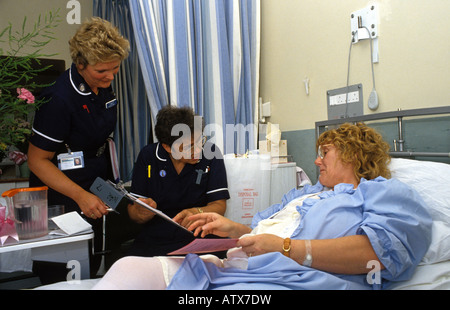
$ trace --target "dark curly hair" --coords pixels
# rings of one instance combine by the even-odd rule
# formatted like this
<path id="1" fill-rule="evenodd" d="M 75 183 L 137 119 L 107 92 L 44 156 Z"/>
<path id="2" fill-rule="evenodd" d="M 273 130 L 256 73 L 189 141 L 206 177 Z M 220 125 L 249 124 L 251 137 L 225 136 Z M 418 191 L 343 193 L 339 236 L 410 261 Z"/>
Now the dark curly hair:
<path id="1" fill-rule="evenodd" d="M 155 133 L 158 140 L 161 143 L 167 144 L 171 147 L 174 142 L 183 135 L 183 132 L 172 132 L 173 127 L 179 124 L 183 124 L 188 126 L 192 136 L 193 132 L 194 133 L 195 121 L 194 122 L 196 116 L 192 108 L 186 107 L 164 106 L 158 113 L 156 118 Z M 202 120 L 202 131 L 204 125 Z"/>
<path id="2" fill-rule="evenodd" d="M 327 131 L 321 134 L 316 143 L 316 151 L 320 145 L 332 144 L 339 150 L 340 158 L 343 162 L 352 164 L 354 168 L 354 173 L 359 181 L 362 177 L 368 180 L 381 176 L 389 179 L 391 175 L 388 165 L 390 161 L 389 151 L 390 147 L 388 143 L 386 143 L 378 132 L 362 123 L 353 124 L 345 123 L 338 128 Z"/>

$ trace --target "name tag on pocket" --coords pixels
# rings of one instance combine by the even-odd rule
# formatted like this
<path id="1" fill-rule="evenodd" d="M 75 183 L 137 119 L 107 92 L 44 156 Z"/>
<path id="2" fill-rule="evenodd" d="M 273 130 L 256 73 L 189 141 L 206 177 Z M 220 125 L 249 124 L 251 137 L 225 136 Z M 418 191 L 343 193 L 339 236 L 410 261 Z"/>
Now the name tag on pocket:
<path id="1" fill-rule="evenodd" d="M 82 151 L 78 152 L 68 153 L 66 153 L 59 154 L 57 157 L 58 163 L 58 167 L 61 171 L 77 169 L 84 168 L 84 156 Z"/>
<path id="2" fill-rule="evenodd" d="M 105 104 L 105 108 L 108 109 L 117 105 L 118 102 L 117 99 L 112 99 L 114 100 L 109 101 L 106 103 Z"/>

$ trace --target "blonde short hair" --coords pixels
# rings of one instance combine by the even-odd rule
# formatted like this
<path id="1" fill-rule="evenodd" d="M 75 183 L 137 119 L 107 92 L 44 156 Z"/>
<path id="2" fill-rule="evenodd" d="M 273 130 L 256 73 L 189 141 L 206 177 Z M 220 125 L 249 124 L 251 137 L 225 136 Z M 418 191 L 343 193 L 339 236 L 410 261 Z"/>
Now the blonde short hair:
<path id="1" fill-rule="evenodd" d="M 352 164 L 355 175 L 359 181 L 363 177 L 368 180 L 381 176 L 389 179 L 391 175 L 388 165 L 390 163 L 389 144 L 384 141 L 381 135 L 375 130 L 362 123 L 358 123 L 355 125 L 345 123 L 338 128 L 327 131 L 321 134 L 316 144 L 316 149 L 321 145 L 330 144 L 334 145 L 339 152 L 339 157 L 343 162 Z"/>
<path id="2" fill-rule="evenodd" d="M 109 22 L 98 17 L 94 17 L 82 24 L 74 36 L 69 40 L 70 54 L 73 61 L 76 65 L 94 65 L 100 62 L 121 61 L 128 57 L 130 45 L 128 40 L 121 36 L 117 28 L 115 27 Z"/>

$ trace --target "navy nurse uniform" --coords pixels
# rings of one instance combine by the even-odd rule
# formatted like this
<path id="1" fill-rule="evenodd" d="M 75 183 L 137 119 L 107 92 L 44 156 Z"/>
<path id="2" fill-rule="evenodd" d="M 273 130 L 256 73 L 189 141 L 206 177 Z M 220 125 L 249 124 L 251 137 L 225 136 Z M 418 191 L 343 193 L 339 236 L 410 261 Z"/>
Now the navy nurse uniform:
<path id="1" fill-rule="evenodd" d="M 52 162 L 57 166 L 57 155 L 63 153 L 68 153 L 68 148 L 73 152 L 83 151 L 84 163 L 84 168 L 63 171 L 70 179 L 88 191 L 96 177 L 109 178 L 112 172 L 109 159 L 107 155 L 107 139 L 114 131 L 117 119 L 117 102 L 111 88 L 103 89 L 99 88 L 98 96 L 93 92 L 78 71 L 73 63 L 71 68 L 58 78 L 54 85 L 44 90 L 41 96 L 49 101 L 43 104 L 36 113 L 33 128 L 33 134 L 30 141 L 33 145 L 43 150 L 56 153 Z M 64 204 L 66 212 L 76 211 L 80 212 L 78 205 L 71 199 L 49 188 L 48 199 L 48 205 Z M 40 186 L 44 184 L 32 173 L 30 179 L 30 186 Z"/>
<path id="2" fill-rule="evenodd" d="M 192 165 L 187 163 L 179 175 L 176 171 L 169 156 L 160 143 L 154 143 L 142 148 L 134 167 L 131 192 L 140 196 L 152 198 L 157 204 L 157 208 L 167 215 L 172 218 L 184 209 L 206 206 L 210 202 L 230 198 L 227 186 L 227 180 L 225 167 L 223 159 L 219 158 L 207 159 L 203 152 L 199 163 Z M 160 217 L 155 216 L 143 226 L 142 230 L 135 239 L 133 246 L 128 254 L 136 256 L 157 256 L 164 255 L 185 245 L 194 239 L 193 235 Z M 216 145 L 204 145 L 214 152 Z"/>
<path id="3" fill-rule="evenodd" d="M 108 154 L 107 138 L 112 134 L 115 128 L 117 119 L 117 101 L 111 87 L 104 89 L 99 88 L 97 96 L 78 72 L 74 63 L 71 68 L 61 75 L 52 86 L 44 90 L 41 96 L 47 100 L 36 112 L 33 127 L 33 132 L 30 141 L 33 145 L 43 150 L 56 153 L 52 162 L 58 167 L 57 156 L 62 153 L 68 153 L 68 148 L 73 152 L 83 152 L 84 168 L 64 170 L 63 173 L 84 189 L 88 191 L 97 176 L 106 179 L 112 179 L 112 170 Z M 65 206 L 65 212 L 81 211 L 75 201 L 50 188 L 48 192 L 48 205 L 61 204 Z M 94 234 L 94 251 L 100 251 L 102 243 L 102 219 L 93 220 L 87 217 L 86 220 L 93 226 Z M 35 187 L 45 185 L 37 176 L 30 173 L 30 187 Z M 91 260 L 91 272 L 96 272 L 101 257 Z"/>

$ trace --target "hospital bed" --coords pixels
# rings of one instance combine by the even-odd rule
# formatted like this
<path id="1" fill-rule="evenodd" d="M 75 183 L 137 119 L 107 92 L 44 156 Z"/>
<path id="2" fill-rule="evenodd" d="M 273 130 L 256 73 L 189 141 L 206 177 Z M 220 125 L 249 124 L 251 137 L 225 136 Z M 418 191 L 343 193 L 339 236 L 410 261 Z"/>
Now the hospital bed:
<path id="1" fill-rule="evenodd" d="M 429 212 L 433 220 L 432 235 L 432 242 L 427 252 L 410 280 L 397 282 L 392 285 L 391 289 L 398 290 L 405 289 L 409 290 L 416 289 L 450 289 L 450 184 L 450 164 L 428 160 L 429 157 L 441 158 L 450 157 L 450 153 L 440 152 L 410 152 L 404 150 L 405 138 L 403 134 L 403 126 L 404 118 L 446 114 L 450 114 L 450 107 L 399 111 L 374 114 L 366 116 L 354 117 L 343 120 L 332 120 L 315 123 L 317 136 L 329 127 L 345 122 L 363 122 L 383 120 L 391 118 L 397 118 L 399 136 L 397 141 L 399 149 L 393 151 L 390 166 L 392 177 L 397 178 L 417 190 L 427 204 Z M 63 282 L 45 286 L 37 289 L 90 289 L 98 280 L 81 280 L 79 284 L 70 284 Z M 426 160 L 419 160 L 415 158 L 425 156 Z M 450 139 L 446 146 L 450 151 Z"/>
<path id="2" fill-rule="evenodd" d="M 427 252 L 410 280 L 396 283 L 390 288 L 395 289 L 450 289 L 450 164 L 444 162 L 450 162 L 450 122 L 446 121 L 446 127 L 441 133 L 447 136 L 442 140 L 446 151 L 441 152 L 421 150 L 410 151 L 406 149 L 405 121 L 419 119 L 431 123 L 437 120 L 436 116 L 450 114 L 450 107 L 444 107 L 404 110 L 351 117 L 344 119 L 339 119 L 316 122 L 316 133 L 317 137 L 323 132 L 332 126 L 336 126 L 345 122 L 355 123 L 364 122 L 373 127 L 387 125 L 392 132 L 392 124 L 387 124 L 387 120 L 394 119 L 398 135 L 394 139 L 391 153 L 392 159 L 390 166 L 392 177 L 396 178 L 417 190 L 427 204 L 429 212 L 433 220 L 431 244 Z M 373 126 L 370 122 L 380 122 Z M 385 141 L 389 141 L 385 136 Z"/>
<path id="3" fill-rule="evenodd" d="M 450 182 L 450 165 L 445 163 L 399 158 L 393 158 L 390 166 L 393 177 L 398 179 L 409 185 L 418 191 L 428 206 L 428 210 L 433 220 L 431 244 L 426 254 L 417 268 L 411 280 L 395 283 L 391 289 L 450 289 Z"/>

